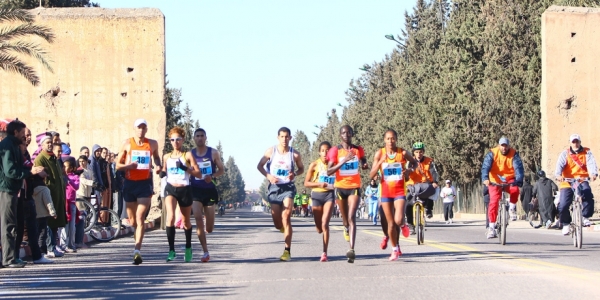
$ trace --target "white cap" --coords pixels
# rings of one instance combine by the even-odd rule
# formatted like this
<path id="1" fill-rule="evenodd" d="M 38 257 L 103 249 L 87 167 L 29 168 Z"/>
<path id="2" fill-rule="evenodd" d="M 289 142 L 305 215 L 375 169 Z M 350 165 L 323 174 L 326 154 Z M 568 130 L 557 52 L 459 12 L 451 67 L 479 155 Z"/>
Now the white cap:
<path id="1" fill-rule="evenodd" d="M 451 181 L 449 180 L 444 181 L 447 183 L 451 183 Z"/>
<path id="2" fill-rule="evenodd" d="M 142 123 L 143 124 L 147 126 L 147 121 L 144 119 L 140 119 L 142 118 L 135 120 L 134 125 L 135 128 L 139 127 Z"/>
<path id="3" fill-rule="evenodd" d="M 580 135 L 576 134 L 572 134 L 569 139 L 570 142 L 573 142 L 573 140 L 579 140 L 577 141 L 581 142 L 581 138 Z"/>

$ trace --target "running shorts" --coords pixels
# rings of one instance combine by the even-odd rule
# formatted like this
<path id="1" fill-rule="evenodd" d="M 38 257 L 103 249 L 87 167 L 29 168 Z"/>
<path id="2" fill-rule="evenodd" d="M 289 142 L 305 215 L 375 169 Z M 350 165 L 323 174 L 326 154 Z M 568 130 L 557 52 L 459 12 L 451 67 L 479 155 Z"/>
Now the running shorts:
<path id="1" fill-rule="evenodd" d="M 197 201 L 202 203 L 203 206 L 210 206 L 214 205 L 219 202 L 218 201 L 219 197 L 217 189 L 213 187 L 214 188 L 203 188 L 192 186 L 191 187 L 191 197 L 193 201 Z"/>
<path id="2" fill-rule="evenodd" d="M 283 184 L 269 184 L 268 189 L 268 202 L 276 204 L 283 204 L 284 199 L 288 198 L 293 199 L 296 194 L 296 188 L 293 182 Z"/>
<path id="3" fill-rule="evenodd" d="M 165 197 L 170 196 L 174 197 L 177 201 L 180 207 L 188 207 L 192 205 L 192 199 L 190 193 L 190 186 L 176 187 L 172 185 L 168 182 L 165 188 Z"/>
<path id="4" fill-rule="evenodd" d="M 144 180 L 136 181 L 125 179 L 123 186 L 123 198 L 125 202 L 137 202 L 137 198 L 151 198 L 153 194 L 153 183 L 152 178 Z"/>
<path id="5" fill-rule="evenodd" d="M 335 191 L 336 197 L 341 200 L 346 199 L 350 196 L 355 195 L 359 197 L 361 196 L 360 189 L 358 188 L 348 189 L 340 188 L 336 188 Z"/>
<path id="6" fill-rule="evenodd" d="M 323 192 L 317 192 L 313 191 L 311 192 L 312 204 L 313 207 L 318 207 L 322 206 L 327 202 L 333 202 L 334 200 L 334 192 L 332 189 L 331 191 Z"/>

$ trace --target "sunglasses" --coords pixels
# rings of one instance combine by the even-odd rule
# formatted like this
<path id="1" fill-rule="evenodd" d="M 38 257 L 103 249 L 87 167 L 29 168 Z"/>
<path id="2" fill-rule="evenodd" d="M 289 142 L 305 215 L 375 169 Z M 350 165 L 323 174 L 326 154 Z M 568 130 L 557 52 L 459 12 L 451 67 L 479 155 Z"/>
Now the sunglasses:
<path id="1" fill-rule="evenodd" d="M 170 141 L 173 142 L 177 142 L 182 141 L 182 138 L 171 138 Z"/>

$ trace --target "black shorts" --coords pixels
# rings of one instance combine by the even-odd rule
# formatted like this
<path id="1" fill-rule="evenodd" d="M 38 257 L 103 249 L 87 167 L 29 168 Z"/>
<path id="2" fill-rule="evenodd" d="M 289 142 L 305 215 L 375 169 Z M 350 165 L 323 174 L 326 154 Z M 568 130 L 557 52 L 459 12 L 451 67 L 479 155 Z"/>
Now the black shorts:
<path id="1" fill-rule="evenodd" d="M 325 203 L 334 201 L 334 192 L 332 189 L 331 191 L 323 192 L 317 192 L 313 191 L 311 192 L 312 204 L 313 207 L 319 207 L 324 205 Z"/>
<path id="2" fill-rule="evenodd" d="M 218 192 L 216 188 L 202 188 L 191 186 L 191 197 L 193 201 L 196 201 L 201 202 L 203 206 L 210 206 L 214 205 L 219 202 L 218 201 L 219 197 Z"/>
<path id="3" fill-rule="evenodd" d="M 144 180 L 137 181 L 129 180 L 125 179 L 123 185 L 123 200 L 126 202 L 137 202 L 137 198 L 151 198 L 153 194 L 153 183 L 152 178 Z"/>
<path id="4" fill-rule="evenodd" d="M 283 184 L 269 184 L 268 189 L 268 199 L 269 203 L 282 205 L 285 198 L 289 198 L 293 200 L 296 194 L 296 188 L 293 182 Z"/>
<path id="5" fill-rule="evenodd" d="M 177 201 L 180 207 L 188 207 L 192 205 L 192 199 L 190 193 L 190 186 L 176 187 L 172 185 L 169 183 L 167 183 L 165 189 L 165 197 L 170 196 L 174 197 Z"/>
<path id="6" fill-rule="evenodd" d="M 336 188 L 335 189 L 335 194 L 338 199 L 341 200 L 347 199 L 350 196 L 356 195 L 357 196 L 360 198 L 361 195 L 360 190 L 359 188 L 350 189 Z"/>

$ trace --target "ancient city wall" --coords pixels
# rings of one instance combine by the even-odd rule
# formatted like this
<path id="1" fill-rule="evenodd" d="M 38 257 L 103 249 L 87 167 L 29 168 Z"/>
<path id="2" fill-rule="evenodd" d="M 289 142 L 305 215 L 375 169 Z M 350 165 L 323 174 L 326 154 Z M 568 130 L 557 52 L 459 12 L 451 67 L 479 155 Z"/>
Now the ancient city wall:
<path id="1" fill-rule="evenodd" d="M 592 148 L 596 158 L 600 163 L 600 131 L 596 122 L 600 116 L 600 57 L 598 47 L 600 43 L 600 9 L 551 6 L 542 16 L 542 83 L 541 94 L 542 166 L 547 173 L 554 173 L 557 159 L 560 152 L 569 146 L 569 137 L 573 132 L 581 135 L 583 145 Z M 596 200 L 600 199 L 600 184 L 594 183 L 593 187 Z"/>
<path id="2" fill-rule="evenodd" d="M 79 148 L 97 143 L 117 152 L 123 140 L 133 135 L 133 121 L 141 117 L 146 118 L 149 124 L 148 137 L 157 139 L 162 150 L 165 133 L 165 112 L 163 102 L 165 79 L 165 29 L 164 16 L 160 10 L 150 8 L 133 9 L 65 8 L 31 10 L 38 23 L 50 27 L 57 36 L 53 44 L 42 43 L 49 53 L 54 74 L 47 70 L 34 60 L 27 60 L 35 67 L 42 83 L 35 87 L 18 75 L 0 71 L 0 117 L 13 118 L 17 117 L 25 122 L 34 134 L 50 130 L 60 132 L 63 142 L 69 142 L 75 154 L 79 154 Z"/>

